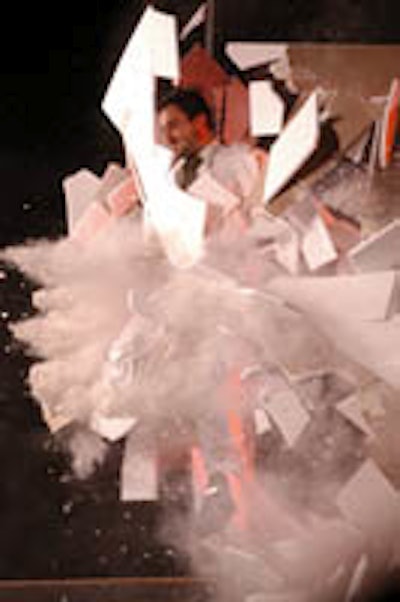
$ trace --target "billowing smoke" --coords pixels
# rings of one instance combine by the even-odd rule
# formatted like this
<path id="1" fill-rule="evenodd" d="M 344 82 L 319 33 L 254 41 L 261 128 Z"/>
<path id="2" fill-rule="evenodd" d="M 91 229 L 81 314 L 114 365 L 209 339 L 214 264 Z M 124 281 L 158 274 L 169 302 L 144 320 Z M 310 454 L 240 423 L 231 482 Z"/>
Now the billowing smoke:
<path id="1" fill-rule="evenodd" d="M 15 263 L 39 284 L 33 298 L 38 314 L 13 326 L 14 335 L 29 344 L 31 352 L 39 358 L 30 373 L 30 385 L 51 431 L 66 436 L 77 475 L 84 479 L 105 456 L 108 441 L 127 436 L 139 460 L 150 450 L 173 457 L 173 448 L 186 447 L 189 470 L 190 507 L 165 518 L 162 536 L 190 554 L 194 572 L 215 582 L 217 599 L 253 602 L 311 602 L 361 599 L 396 565 L 400 503 L 392 476 L 381 471 L 380 437 L 389 424 L 394 430 L 400 417 L 396 409 L 397 392 L 383 376 L 335 341 L 335 327 L 325 312 L 304 301 L 296 278 L 289 279 L 274 258 L 275 237 L 259 236 L 254 229 L 238 238 L 223 234 L 211 241 L 201 263 L 181 271 L 168 264 L 158 244 L 144 239 L 139 225 L 126 219 L 86 246 L 72 240 L 34 243 L 5 250 L 2 257 Z"/>

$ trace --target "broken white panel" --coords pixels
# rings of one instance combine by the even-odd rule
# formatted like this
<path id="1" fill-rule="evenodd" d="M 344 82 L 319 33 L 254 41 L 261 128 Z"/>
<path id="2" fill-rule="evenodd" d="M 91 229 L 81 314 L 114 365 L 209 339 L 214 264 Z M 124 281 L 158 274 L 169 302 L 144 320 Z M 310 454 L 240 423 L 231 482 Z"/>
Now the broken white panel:
<path id="1" fill-rule="evenodd" d="M 333 243 L 328 230 L 320 216 L 316 213 L 310 223 L 302 238 L 301 249 L 306 263 L 311 272 L 338 259 L 338 254 Z"/>
<path id="2" fill-rule="evenodd" d="M 120 488 L 120 500 L 123 502 L 156 501 L 159 496 L 158 481 L 158 469 L 157 456 L 154 446 L 148 445 L 145 450 L 137 441 L 138 434 L 133 431 L 126 441 L 121 471 Z"/>
<path id="3" fill-rule="evenodd" d="M 359 528 L 365 535 L 378 537 L 397 527 L 400 516 L 400 499 L 398 493 L 372 460 L 367 460 L 357 472 L 341 490 L 336 500 L 339 508 L 348 521 Z"/>
<path id="4" fill-rule="evenodd" d="M 226 44 L 226 50 L 227 54 L 240 69 L 244 71 L 263 64 L 269 63 L 271 72 L 278 79 L 284 80 L 290 89 L 294 91 L 296 87 L 293 81 L 289 57 L 288 53 L 289 45 L 285 43 L 234 42 L 233 42 Z"/>
<path id="5" fill-rule="evenodd" d="M 108 163 L 104 173 L 101 178 L 101 183 L 99 189 L 97 193 L 97 200 L 101 202 L 105 202 L 106 198 L 111 191 L 124 180 L 126 179 L 127 174 L 127 170 L 115 163 Z"/>
<path id="6" fill-rule="evenodd" d="M 262 389 L 260 393 L 260 400 L 264 397 L 272 398 L 276 394 L 284 392 L 291 391 L 290 386 L 289 386 L 284 374 L 279 368 L 272 368 L 267 370 L 264 376 L 264 380 Z"/>
<path id="7" fill-rule="evenodd" d="M 107 195 L 106 202 L 108 208 L 114 217 L 120 217 L 127 214 L 135 208 L 139 201 L 139 192 L 133 175 L 126 178 Z"/>
<path id="8" fill-rule="evenodd" d="M 397 271 L 395 274 L 395 278 L 390 299 L 388 304 L 387 315 L 387 319 L 391 319 L 396 315 L 400 314 L 400 275 Z"/>
<path id="9" fill-rule="evenodd" d="M 55 434 L 63 429 L 75 421 L 75 416 L 68 415 L 67 411 L 59 411 L 58 408 L 54 408 L 52 403 L 47 403 L 42 399 L 39 400 L 41 414 L 43 419 L 49 429 L 50 433 Z"/>
<path id="10" fill-rule="evenodd" d="M 387 319 L 390 300 L 395 283 L 395 272 L 381 272 L 380 273 L 323 277 L 304 277 L 294 280 L 290 280 L 286 278 L 278 278 L 271 282 L 269 289 L 273 292 L 283 295 L 286 300 L 294 301 L 302 307 L 325 316 L 329 314 L 342 315 L 344 320 L 356 321 L 382 321 Z"/>
<path id="11" fill-rule="evenodd" d="M 248 231 L 249 238 L 254 241 L 257 247 L 263 248 L 267 251 L 271 248 L 278 262 L 291 274 L 297 274 L 300 266 L 299 239 L 297 232 L 287 220 L 273 216 L 262 209 L 260 213 L 254 212 L 252 223 Z"/>
<path id="12" fill-rule="evenodd" d="M 151 71 L 154 76 L 178 81 L 180 72 L 179 59 L 178 34 L 177 17 L 160 11 L 149 5 L 144 12 L 125 48 L 117 66 L 103 102 L 107 103 L 114 86 L 121 87 L 128 85 L 132 72 L 136 70 L 144 53 L 148 53 Z"/>
<path id="13" fill-rule="evenodd" d="M 271 146 L 264 188 L 264 199 L 267 204 L 290 180 L 303 165 L 316 149 L 318 144 L 320 130 L 319 125 L 317 95 L 315 91 L 306 101 L 298 112 L 286 126 L 277 141 Z"/>
<path id="14" fill-rule="evenodd" d="M 282 227 L 282 231 L 278 234 L 275 247 L 275 253 L 277 261 L 292 275 L 296 275 L 299 273 L 301 265 L 300 260 L 301 259 L 300 252 L 300 236 L 292 225 L 288 221 L 281 219 Z M 276 222 L 279 218 L 275 218 Z"/>
<path id="15" fill-rule="evenodd" d="M 105 205 L 93 200 L 89 206 L 76 224 L 72 232 L 72 237 L 76 240 L 86 243 L 93 239 L 97 234 L 106 229 L 112 220 L 112 217 Z"/>
<path id="16" fill-rule="evenodd" d="M 150 51 L 145 47 L 141 49 L 141 56 L 137 56 L 138 52 L 131 52 L 130 44 L 128 44 L 108 87 L 102 103 L 102 108 L 104 112 L 119 131 L 123 135 L 126 128 L 143 95 L 141 88 L 140 74 L 143 70 L 142 60 L 146 66 L 148 71 L 151 73 Z"/>
<path id="17" fill-rule="evenodd" d="M 266 80 L 264 81 L 252 81 L 249 85 L 250 119 L 251 134 L 256 137 L 259 136 L 275 136 L 279 134 L 283 128 L 285 107 L 282 98 L 273 90 L 271 81 Z"/>
<path id="18" fill-rule="evenodd" d="M 387 387 L 380 379 L 367 384 L 359 390 L 358 395 L 363 413 L 369 416 L 371 420 L 380 420 L 385 418 L 386 412 L 385 402 L 387 395 Z"/>
<path id="19" fill-rule="evenodd" d="M 172 80 L 176 82 L 179 80 L 180 72 L 179 46 L 178 43 L 178 21 L 175 15 L 160 11 L 149 5 L 145 10 L 130 42 L 131 48 L 127 51 L 133 54 L 138 46 L 145 46 L 151 50 L 151 69 L 154 76 Z"/>
<path id="20" fill-rule="evenodd" d="M 332 329 L 330 334 L 339 347 L 357 362 L 366 367 L 396 389 L 400 389 L 400 321 L 397 317 L 389 321 L 377 322 L 366 322 L 345 320 L 339 321 L 339 319 L 333 320 L 328 327 Z M 324 325 L 320 326 L 325 329 Z"/>
<path id="21" fill-rule="evenodd" d="M 206 21 L 207 9 L 207 4 L 203 2 L 200 6 L 190 18 L 181 31 L 179 37 L 182 42 L 198 27 Z"/>
<path id="22" fill-rule="evenodd" d="M 72 233 L 76 225 L 95 197 L 101 185 L 101 179 L 87 169 L 81 169 L 76 173 L 65 178 L 62 183 L 65 196 L 66 204 L 67 227 L 68 235 Z"/>
<path id="23" fill-rule="evenodd" d="M 305 410 L 294 391 L 289 388 L 282 390 L 274 394 L 267 402 L 265 407 L 269 415 L 274 421 L 283 435 L 288 446 L 292 447 L 294 446 L 310 420 L 309 413 Z"/>
<path id="24" fill-rule="evenodd" d="M 138 167 L 146 197 L 145 222 L 148 234 L 156 232 L 169 259 L 175 266 L 186 267 L 192 265 L 202 256 L 203 250 L 207 208 L 206 202 L 178 188 L 175 183 L 166 177 L 166 158 L 170 155 L 164 153 L 156 146 L 153 153 L 147 157 L 143 155 L 138 156 Z"/>
<path id="25" fill-rule="evenodd" d="M 400 389 L 400 320 L 398 315 L 389 321 L 368 320 L 358 319 L 354 313 L 346 313 L 346 303 L 339 303 L 340 299 L 332 287 L 331 292 L 332 296 L 330 300 L 325 290 L 325 295 L 318 293 L 321 278 L 315 279 L 314 285 L 306 290 L 302 289 L 302 279 L 295 280 L 280 277 L 268 283 L 267 292 L 274 294 L 287 302 L 310 318 L 320 331 L 325 334 L 334 346 L 338 348 L 352 360 L 373 372 L 396 389 Z M 371 284 L 371 290 L 380 283 L 378 277 L 375 285 Z M 381 274 L 371 274 L 371 278 L 379 276 Z M 367 311 L 369 301 L 365 300 Z M 311 294 L 311 290 L 315 291 L 315 297 Z M 336 280 L 332 277 L 332 284 Z M 334 303 L 338 297 L 338 304 Z"/>
<path id="26" fill-rule="evenodd" d="M 281 589 L 284 585 L 284 577 L 267 564 L 263 558 L 255 553 L 250 552 L 245 549 L 231 545 L 225 545 L 224 547 L 220 547 L 218 557 L 223 566 L 235 575 L 241 576 L 241 582 L 252 584 L 253 586 L 259 586 L 267 584 L 268 589 L 275 591 Z"/>
<path id="27" fill-rule="evenodd" d="M 375 438 L 375 434 L 373 430 L 364 416 L 362 410 L 359 397 L 356 395 L 351 395 L 336 405 L 336 410 L 338 411 L 357 428 L 367 436 L 371 438 Z"/>
<path id="28" fill-rule="evenodd" d="M 139 23 L 129 41 L 114 73 L 103 100 L 102 109 L 121 133 L 129 147 L 138 138 L 134 148 L 139 149 L 144 140 L 148 142 L 150 128 L 150 135 L 153 145 L 155 140 L 154 123 L 155 104 L 154 91 L 154 77 L 163 77 L 177 81 L 179 77 L 179 58 L 176 17 L 159 11 L 150 6 L 145 11 Z M 148 115 L 151 110 L 152 116 Z"/>
<path id="29" fill-rule="evenodd" d="M 258 65 L 273 61 L 281 60 L 287 56 L 288 44 L 284 43 L 270 43 L 248 42 L 229 42 L 226 46 L 227 55 L 232 59 L 241 70 L 247 70 Z"/>
<path id="30" fill-rule="evenodd" d="M 91 415 L 90 426 L 91 429 L 102 437 L 111 442 L 115 442 L 118 441 L 127 435 L 137 423 L 137 419 L 133 417 L 120 417 L 108 416 L 96 411 Z"/>
<path id="31" fill-rule="evenodd" d="M 354 247 L 348 252 L 348 257 L 355 268 L 359 271 L 364 272 L 396 269 L 400 269 L 400 219 L 395 219 L 388 225 L 376 232 Z"/>
<path id="32" fill-rule="evenodd" d="M 180 268 L 190 267 L 200 259 L 203 253 L 207 206 L 205 202 L 165 183 L 161 196 L 157 198 L 153 195 L 153 200 L 147 203 L 146 210 L 147 226 L 152 226 L 157 233 L 167 255 L 172 264 Z"/>
<path id="33" fill-rule="evenodd" d="M 355 328 L 349 336 L 347 343 L 352 344 L 354 351 L 358 348 L 357 352 L 361 355 L 359 361 L 369 367 L 384 380 L 396 389 L 400 389 L 400 318 L 397 316 L 391 320 L 380 323 L 367 323 L 360 325 L 361 327 Z M 354 345 L 350 340 L 351 335 L 357 337 L 357 345 Z"/>
<path id="34" fill-rule="evenodd" d="M 359 560 L 354 570 L 348 587 L 344 598 L 344 602 L 352 602 L 356 597 L 359 592 L 365 578 L 368 568 L 369 563 L 367 554 L 363 554 Z"/>
<path id="35" fill-rule="evenodd" d="M 298 275 L 300 268 L 300 245 L 295 232 L 293 237 L 285 242 L 277 244 L 276 251 L 276 257 L 278 262 L 287 270 L 289 274 L 294 275 Z"/>
<path id="36" fill-rule="evenodd" d="M 257 436 L 261 436 L 268 432 L 272 431 L 272 426 L 270 421 L 266 412 L 263 408 L 256 408 L 254 411 L 254 416 L 255 432 Z"/>
<path id="37" fill-rule="evenodd" d="M 126 160 L 127 166 L 137 170 L 142 181 L 144 177 L 142 173 L 144 169 L 151 169 L 156 141 L 156 121 L 155 100 L 156 82 L 151 72 L 147 54 L 143 54 L 143 58 L 140 62 L 140 66 L 135 70 L 134 75 L 135 90 L 131 90 L 132 99 L 129 106 L 124 115 L 125 120 L 120 129 L 124 143 L 126 154 Z"/>
<path id="38" fill-rule="evenodd" d="M 240 205 L 240 199 L 229 190 L 223 186 L 207 171 L 203 171 L 195 180 L 188 189 L 188 193 L 213 205 L 215 205 L 223 209 L 223 214 L 230 213 L 232 210 Z"/>

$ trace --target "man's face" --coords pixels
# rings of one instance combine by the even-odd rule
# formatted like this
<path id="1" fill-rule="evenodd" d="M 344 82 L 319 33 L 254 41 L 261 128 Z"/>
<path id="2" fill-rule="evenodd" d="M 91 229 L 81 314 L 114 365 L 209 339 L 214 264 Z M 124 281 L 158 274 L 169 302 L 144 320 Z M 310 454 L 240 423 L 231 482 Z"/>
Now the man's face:
<path id="1" fill-rule="evenodd" d="M 163 143 L 173 151 L 175 159 L 184 156 L 189 156 L 197 151 L 200 147 L 196 123 L 196 118 L 192 121 L 177 105 L 171 104 L 162 109 L 159 114 L 159 127 Z"/>

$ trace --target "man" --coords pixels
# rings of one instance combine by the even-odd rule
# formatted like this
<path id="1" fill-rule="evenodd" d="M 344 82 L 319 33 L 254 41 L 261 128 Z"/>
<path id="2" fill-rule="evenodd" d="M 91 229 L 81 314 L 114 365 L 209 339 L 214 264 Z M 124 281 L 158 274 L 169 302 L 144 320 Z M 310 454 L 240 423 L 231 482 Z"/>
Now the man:
<path id="1" fill-rule="evenodd" d="M 167 97 L 160 102 L 158 116 L 159 126 L 162 142 L 173 151 L 172 173 L 178 186 L 195 194 L 199 193 L 199 180 L 203 178 L 205 188 L 213 182 L 218 184 L 219 198 L 212 201 L 218 205 L 220 209 L 231 212 L 233 208 L 246 215 L 251 207 L 256 201 L 256 192 L 259 188 L 260 176 L 260 168 L 249 146 L 238 144 L 227 146 L 218 142 L 215 130 L 214 117 L 210 108 L 202 96 L 196 90 L 177 88 Z M 214 198 L 218 195 L 214 192 Z"/>

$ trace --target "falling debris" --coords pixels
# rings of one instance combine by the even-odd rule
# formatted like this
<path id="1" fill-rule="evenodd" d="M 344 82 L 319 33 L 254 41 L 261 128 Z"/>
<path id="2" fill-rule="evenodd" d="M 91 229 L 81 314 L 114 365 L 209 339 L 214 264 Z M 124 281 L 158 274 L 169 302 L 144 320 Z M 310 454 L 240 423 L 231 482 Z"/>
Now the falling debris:
<path id="1" fill-rule="evenodd" d="M 359 105 L 359 99 L 347 98 L 309 67 L 300 72 L 292 44 L 227 44 L 227 52 L 237 69 L 211 56 L 198 44 L 180 58 L 177 18 L 147 6 L 122 55 L 101 106 L 123 138 L 126 168 L 110 163 L 99 177 L 84 168 L 64 180 L 69 235 L 57 242 L 42 241 L 5 250 L 0 256 L 34 278 L 40 288 L 33 293 L 34 316 L 23 310 L 10 330 L 40 360 L 29 368 L 28 383 L 50 432 L 66 441 L 74 476 L 86 481 L 107 462 L 109 450 L 120 445 L 118 478 L 120 503 L 164 504 L 175 511 L 165 517 L 169 535 L 166 557 L 173 559 L 176 545 L 188 553 L 195 572 L 217 581 L 224 600 L 235 596 L 248 602 L 316 602 L 337 597 L 350 602 L 366 591 L 372 577 L 384 575 L 396 558 L 400 497 L 387 469 L 369 452 L 379 437 L 379 425 L 400 419 L 394 408 L 400 386 L 399 221 L 394 220 L 360 242 L 364 187 L 358 187 L 378 170 L 376 153 L 379 148 L 381 168 L 394 170 L 399 82 L 394 79 L 387 104 L 368 103 L 370 97 L 385 92 L 372 90 L 363 100 L 364 112 L 351 124 L 344 109 Z M 159 145 L 156 108 L 157 80 L 201 86 L 217 111 L 217 131 L 228 145 L 223 154 L 230 159 L 223 176 L 246 178 L 244 197 L 208 169 L 203 156 L 192 186 L 182 191 L 172 175 L 177 162 L 185 159 Z M 293 115 L 270 81 L 281 78 L 292 91 L 294 76 L 299 94 Z M 206 18 L 206 4 L 202 4 L 179 34 L 182 41 Z M 111 552 L 96 552 L 99 571 L 111 571 Z M 132 543 L 124 537 L 118 540 L 118 556 L 132 558 Z M 66 521 L 74 517 L 75 500 L 67 498 L 60 510 Z M 135 522 L 134 506 L 120 512 L 126 528 Z M 103 525 L 90 532 L 99 542 L 107 537 Z M 270 75 L 253 80 L 248 73 L 262 67 Z M 337 131 L 330 120 L 338 106 L 342 110 Z M 267 152 L 256 137 L 275 137 Z M 154 563 L 155 552 L 144 551 L 140 560 Z M 347 184 L 354 178 L 344 198 L 336 183 Z M 214 138 L 206 146 L 211 155 L 220 144 Z M 237 158 L 246 156 L 245 171 L 237 169 Z M 323 179 L 319 170 L 326 160 L 330 166 Z M 7 322 L 11 315 L 5 305 L 0 317 Z M 73 477 L 63 477 L 58 479 L 66 488 Z M 382 129 L 370 127 L 381 120 Z"/>

